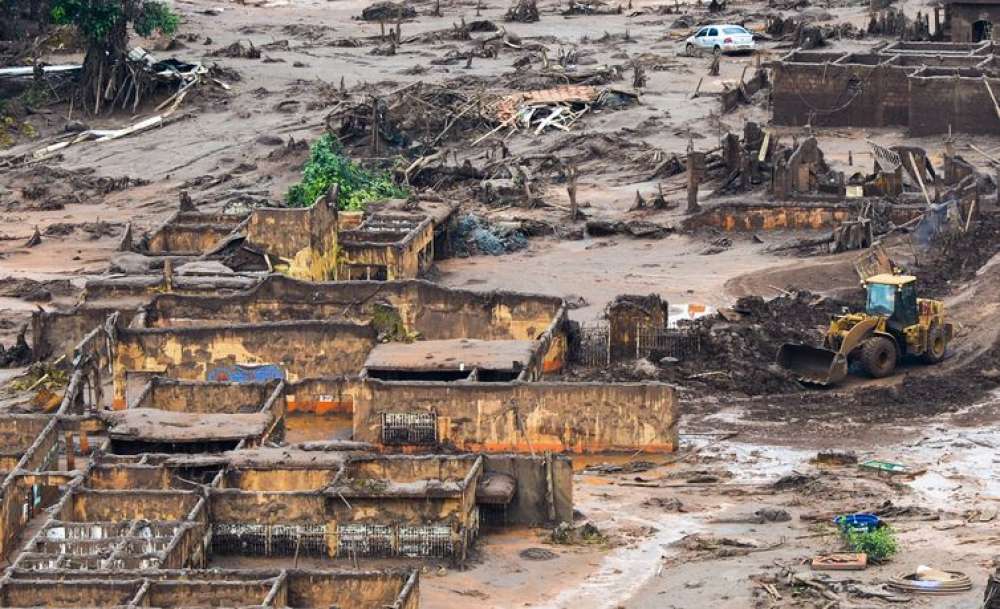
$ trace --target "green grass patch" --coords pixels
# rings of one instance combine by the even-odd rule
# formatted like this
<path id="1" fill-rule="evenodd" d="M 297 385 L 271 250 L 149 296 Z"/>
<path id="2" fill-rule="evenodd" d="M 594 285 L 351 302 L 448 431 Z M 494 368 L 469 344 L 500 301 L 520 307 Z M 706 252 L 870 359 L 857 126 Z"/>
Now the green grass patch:
<path id="1" fill-rule="evenodd" d="M 841 532 L 846 544 L 851 551 L 866 554 L 870 562 L 880 563 L 886 561 L 898 552 L 898 543 L 894 532 L 891 527 L 884 525 L 873 530 L 869 531 L 858 529 L 842 528 Z"/>
<path id="2" fill-rule="evenodd" d="M 289 189 L 286 199 L 288 204 L 293 207 L 309 207 L 334 184 L 339 185 L 339 209 L 344 210 L 363 210 L 369 201 L 388 198 L 403 198 L 409 195 L 407 189 L 396 184 L 388 173 L 367 170 L 351 160 L 345 155 L 339 142 L 329 134 L 325 134 L 312 144 L 309 158 L 303 170 L 302 181 Z"/>

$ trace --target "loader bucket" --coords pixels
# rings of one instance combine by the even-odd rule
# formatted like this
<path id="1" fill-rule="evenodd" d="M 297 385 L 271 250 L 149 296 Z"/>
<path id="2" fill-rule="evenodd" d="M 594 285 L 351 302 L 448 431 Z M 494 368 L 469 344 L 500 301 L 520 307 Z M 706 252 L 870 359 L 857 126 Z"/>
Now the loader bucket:
<path id="1" fill-rule="evenodd" d="M 847 375 L 848 370 L 847 359 L 841 353 L 832 351 L 827 349 L 798 344 L 783 344 L 779 350 L 776 362 L 782 367 L 791 371 L 800 380 L 805 382 L 823 385 L 835 384 L 843 380 Z"/>

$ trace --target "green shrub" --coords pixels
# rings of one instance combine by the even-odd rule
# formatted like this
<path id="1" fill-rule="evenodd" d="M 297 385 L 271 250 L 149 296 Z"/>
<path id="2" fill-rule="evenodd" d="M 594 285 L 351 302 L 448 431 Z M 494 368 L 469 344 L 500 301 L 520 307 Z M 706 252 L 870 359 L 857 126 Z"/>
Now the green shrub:
<path id="1" fill-rule="evenodd" d="M 897 553 L 898 546 L 894 531 L 887 524 L 870 531 L 858 529 L 842 528 L 842 535 L 850 551 L 866 554 L 870 562 L 883 562 Z"/>
<path id="2" fill-rule="evenodd" d="M 405 188 L 396 184 L 388 173 L 370 171 L 353 162 L 343 154 L 342 148 L 337 140 L 329 134 L 325 134 L 312 145 L 309 158 L 303 170 L 302 181 L 290 188 L 286 197 L 289 205 L 295 207 L 306 207 L 311 205 L 334 184 L 339 185 L 339 208 L 343 210 L 363 210 L 366 204 L 373 200 L 405 197 L 409 194 Z"/>
<path id="3" fill-rule="evenodd" d="M 64 25 L 76 25 L 84 35 L 92 41 L 102 42 L 107 40 L 115 27 L 123 21 L 132 22 L 134 30 L 140 35 L 146 37 L 157 31 L 170 36 L 176 31 L 179 24 L 179 17 L 163 2 L 151 0 L 127 3 L 120 0 L 53 0 L 51 7 L 51 18 L 54 23 Z"/>

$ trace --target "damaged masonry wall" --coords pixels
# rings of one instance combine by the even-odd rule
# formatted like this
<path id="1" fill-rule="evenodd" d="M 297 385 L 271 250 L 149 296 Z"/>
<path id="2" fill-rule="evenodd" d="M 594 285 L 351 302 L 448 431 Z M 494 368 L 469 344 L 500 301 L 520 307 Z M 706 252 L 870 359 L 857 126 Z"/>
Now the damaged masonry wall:
<path id="1" fill-rule="evenodd" d="M 435 256 L 434 247 L 434 224 L 430 217 L 394 214 L 373 214 L 356 230 L 340 232 L 341 253 L 336 278 L 346 280 L 391 280 L 417 277 L 430 270 Z"/>
<path id="2" fill-rule="evenodd" d="M 156 375 L 189 380 L 203 380 L 211 378 L 216 369 L 229 369 L 237 365 L 268 365 L 283 377 L 292 380 L 311 377 L 350 374 L 361 369 L 367 355 L 375 343 L 376 333 L 370 326 L 338 322 L 312 321 L 290 321 L 267 324 L 251 324 L 173 328 L 120 328 L 116 331 L 113 367 L 114 394 L 113 407 L 121 410 L 126 406 L 127 388 L 130 375 L 141 380 L 138 388 L 144 387 L 146 377 Z"/>
<path id="3" fill-rule="evenodd" d="M 631 384 L 569 383 L 476 383 L 386 382 L 367 380 L 353 385 L 354 438 L 388 449 L 395 447 L 432 449 L 439 446 L 470 451 L 531 453 L 542 451 L 585 453 L 619 451 L 673 452 L 677 447 L 677 405 L 675 393 L 668 385 L 656 383 Z M 433 437 L 419 436 L 419 441 L 402 443 L 389 437 L 387 426 L 394 416 L 426 412 L 433 427 Z M 317 391 L 326 395 L 344 395 L 336 385 L 324 387 L 325 381 L 309 381 L 289 390 L 295 392 L 296 400 Z"/>
<path id="4" fill-rule="evenodd" d="M 227 321 L 250 323 L 307 319 L 337 319 L 362 323 L 372 319 L 375 306 L 384 303 L 395 309 L 408 331 L 428 340 L 471 338 L 486 340 L 533 340 L 563 319 L 564 307 L 561 298 L 509 292 L 488 293 L 451 289 L 421 280 L 410 280 L 383 282 L 304 282 L 277 275 L 270 275 L 258 285 L 248 290 L 229 295 L 217 296 L 162 294 L 152 299 L 142 324 L 148 327 L 162 327 L 209 324 Z"/>
<path id="5" fill-rule="evenodd" d="M 833 53 L 795 51 L 774 64 L 773 118 L 776 123 L 793 125 L 873 127 L 908 126 L 912 136 L 919 136 L 948 132 L 949 125 L 953 131 L 973 133 L 1000 133 L 989 89 L 1000 90 L 1000 79 L 990 43 L 964 46 L 948 43 L 907 43 L 906 48 L 895 44 L 876 54 Z"/>
<path id="6" fill-rule="evenodd" d="M 335 278 L 338 252 L 337 217 L 337 196 L 335 191 L 331 197 L 320 198 L 308 209 L 261 208 L 253 210 L 247 228 L 247 241 L 253 247 L 284 260 L 288 265 L 288 275 L 304 279 L 322 280 Z"/>
<path id="7" fill-rule="evenodd" d="M 478 531 L 478 514 L 475 503 L 477 482 L 483 471 L 483 458 L 475 455 L 451 456 L 385 457 L 359 456 L 348 458 L 341 471 L 328 471 L 328 479 L 296 476 L 300 488 L 280 491 L 253 491 L 229 488 L 214 490 L 211 494 L 212 543 L 214 552 L 239 554 L 290 555 L 296 552 L 306 555 L 335 557 L 438 556 L 463 560 Z M 237 483 L 257 487 L 262 477 L 244 473 Z"/>
<path id="8" fill-rule="evenodd" d="M 362 571 L 287 569 L 279 570 L 214 570 L 210 571 L 186 571 L 154 570 L 87 573 L 76 576 L 13 571 L 10 578 L 0 583 L 0 607 L 73 606 L 80 607 L 144 606 L 163 607 L 255 606 L 288 607 L 294 609 L 327 609 L 331 607 L 346 609 L 417 609 L 419 602 L 419 580 L 417 571 L 406 569 Z"/>
<path id="9" fill-rule="evenodd" d="M 108 427 L 111 451 L 116 454 L 135 454 L 165 452 L 206 452 L 258 445 L 266 440 L 280 440 L 284 427 L 285 404 L 283 386 L 278 380 L 265 383 L 201 382 L 182 381 L 157 377 L 148 383 L 139 398 L 130 403 L 128 409 L 102 413 L 101 418 Z"/>
<path id="10" fill-rule="evenodd" d="M 224 321 L 241 322 L 258 322 L 300 319 L 321 319 L 353 321 L 359 323 L 375 322 L 378 330 L 399 339 L 399 334 L 426 340 L 474 339 L 498 341 L 509 340 L 537 341 L 536 353 L 529 365 L 533 378 L 561 370 L 565 362 L 567 343 L 563 328 L 567 314 L 562 299 L 546 296 L 505 292 L 487 293 L 450 289 L 420 280 L 381 282 L 301 282 L 278 275 L 271 275 L 259 285 L 247 291 L 225 296 L 205 296 L 166 294 L 154 298 L 139 323 L 151 327 L 194 325 Z M 386 328 L 397 323 L 386 316 L 398 317 L 400 328 Z"/>

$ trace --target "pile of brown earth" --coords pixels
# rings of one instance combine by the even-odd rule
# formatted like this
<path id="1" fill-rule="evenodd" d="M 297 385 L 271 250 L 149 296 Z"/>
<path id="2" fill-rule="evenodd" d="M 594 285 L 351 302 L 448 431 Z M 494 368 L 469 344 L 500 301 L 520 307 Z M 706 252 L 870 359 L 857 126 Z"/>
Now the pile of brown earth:
<path id="1" fill-rule="evenodd" d="M 968 232 L 956 230 L 941 236 L 933 249 L 925 260 L 921 260 L 916 272 L 920 278 L 921 291 L 929 297 L 937 297 L 946 295 L 953 291 L 955 286 L 972 278 L 981 267 L 1000 251 L 1000 214 L 992 213 L 984 213 Z"/>
<path id="2" fill-rule="evenodd" d="M 67 205 L 99 202 L 104 195 L 133 187 L 149 184 L 148 180 L 126 176 L 118 177 L 98 176 L 94 168 L 70 169 L 47 165 L 34 165 L 7 173 L 8 179 L 0 189 L 0 209 L 7 211 L 50 211 L 64 209 Z"/>
<path id="3" fill-rule="evenodd" d="M 676 384 L 698 395 L 721 394 L 752 396 L 799 392 L 804 388 L 793 376 L 776 364 L 777 351 L 784 342 L 818 344 L 832 317 L 843 313 L 845 309 L 860 306 L 800 290 L 794 290 L 767 302 L 760 296 L 742 297 L 732 308 L 718 314 L 681 323 L 681 328 L 690 334 L 698 346 L 698 352 L 680 360 L 653 353 L 649 359 L 598 371 L 593 370 L 571 369 L 565 376 L 579 379 L 624 381 L 657 380 Z"/>
<path id="4" fill-rule="evenodd" d="M 846 302 L 817 295 L 807 291 L 792 291 L 767 302 L 759 296 L 742 297 L 729 311 L 681 324 L 684 328 L 698 337 L 699 353 L 682 361 L 659 360 L 659 379 L 713 392 L 724 391 L 752 396 L 801 391 L 802 387 L 794 377 L 775 363 L 779 347 L 785 343 L 818 344 L 832 317 L 841 313 L 850 306 Z"/>

